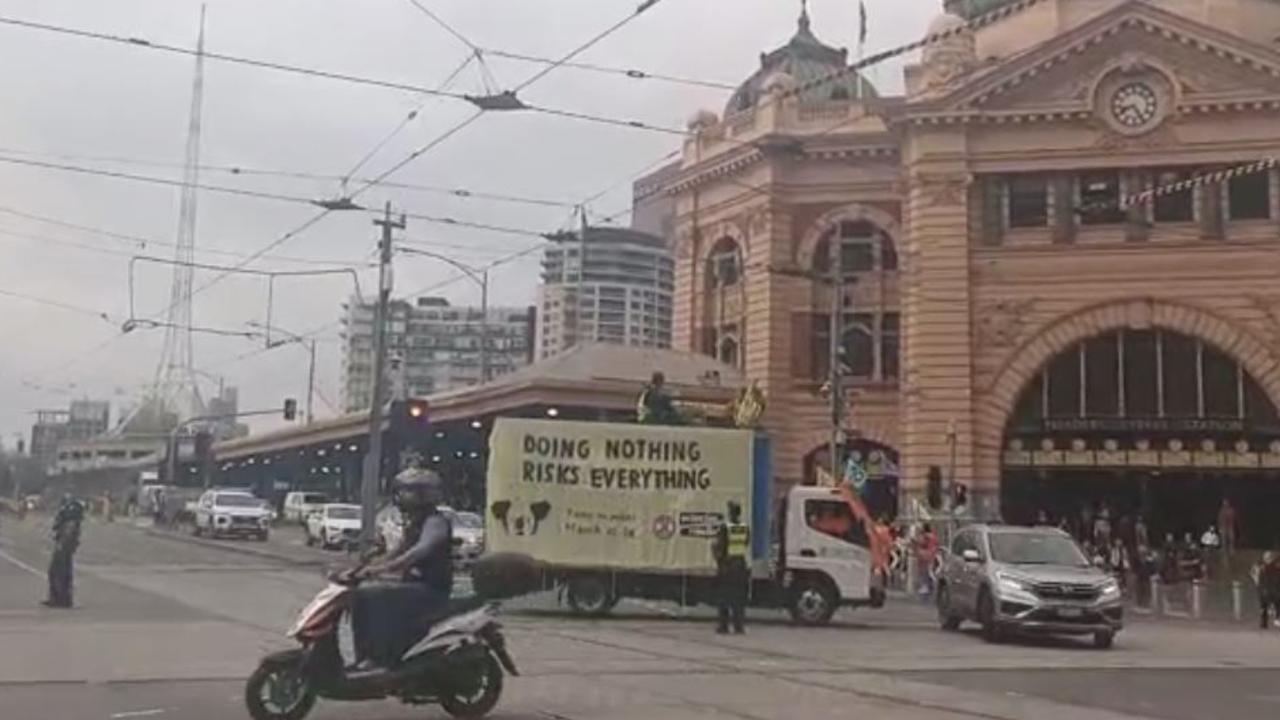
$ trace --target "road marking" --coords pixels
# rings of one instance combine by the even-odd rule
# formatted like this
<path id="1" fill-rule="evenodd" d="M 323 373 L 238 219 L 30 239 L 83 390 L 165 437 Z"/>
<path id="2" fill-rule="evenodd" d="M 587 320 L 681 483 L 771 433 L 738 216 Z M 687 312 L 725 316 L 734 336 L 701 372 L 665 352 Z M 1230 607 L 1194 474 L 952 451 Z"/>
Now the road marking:
<path id="1" fill-rule="evenodd" d="M 38 577 L 44 577 L 45 573 L 34 567 L 20 560 L 4 550 L 0 550 L 0 557 L 8 561 L 15 566 L 32 574 Z"/>
<path id="2" fill-rule="evenodd" d="M 153 716 L 166 713 L 168 709 L 160 708 L 155 709 L 120 712 L 111 714 L 109 717 L 114 719 Z"/>

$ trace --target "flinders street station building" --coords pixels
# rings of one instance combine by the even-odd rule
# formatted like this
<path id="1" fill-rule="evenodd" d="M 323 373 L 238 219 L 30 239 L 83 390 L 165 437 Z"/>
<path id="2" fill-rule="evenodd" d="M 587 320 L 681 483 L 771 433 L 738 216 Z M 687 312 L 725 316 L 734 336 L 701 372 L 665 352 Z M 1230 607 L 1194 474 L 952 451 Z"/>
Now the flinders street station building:
<path id="1" fill-rule="evenodd" d="M 778 484 L 816 482 L 831 462 L 831 358 L 839 365 L 840 454 L 857 458 L 871 477 L 869 493 L 884 512 L 911 513 L 931 473 L 968 488 L 970 514 L 1014 521 L 1106 507 L 1114 514 L 1146 514 L 1153 534 L 1205 528 L 1225 497 L 1237 507 L 1246 534 L 1276 532 L 1269 517 L 1280 502 L 1280 170 L 1269 161 L 1280 154 L 1280 0 L 959 0 L 941 3 L 927 43 L 907 57 L 902 95 L 889 95 L 855 72 L 821 82 L 853 61 L 846 51 L 823 44 L 821 25 L 803 13 L 790 41 L 765 53 L 725 106 L 695 113 L 680 163 L 639 184 L 638 195 L 669 202 L 675 263 L 674 346 L 720 359 L 759 384 L 769 401 L 762 423 L 772 437 Z"/>

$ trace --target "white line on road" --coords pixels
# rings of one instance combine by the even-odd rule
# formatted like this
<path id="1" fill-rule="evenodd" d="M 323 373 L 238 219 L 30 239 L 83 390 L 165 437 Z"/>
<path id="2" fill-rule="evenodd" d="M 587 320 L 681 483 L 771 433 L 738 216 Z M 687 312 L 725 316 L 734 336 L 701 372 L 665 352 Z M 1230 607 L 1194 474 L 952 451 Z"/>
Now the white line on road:
<path id="1" fill-rule="evenodd" d="M 0 557 L 8 561 L 17 567 L 39 577 L 44 577 L 45 573 L 34 567 L 22 561 L 5 551 L 0 550 Z"/>
<path id="2" fill-rule="evenodd" d="M 166 713 L 168 709 L 162 708 L 155 709 L 120 712 L 111 714 L 109 717 L 114 719 L 153 716 Z"/>

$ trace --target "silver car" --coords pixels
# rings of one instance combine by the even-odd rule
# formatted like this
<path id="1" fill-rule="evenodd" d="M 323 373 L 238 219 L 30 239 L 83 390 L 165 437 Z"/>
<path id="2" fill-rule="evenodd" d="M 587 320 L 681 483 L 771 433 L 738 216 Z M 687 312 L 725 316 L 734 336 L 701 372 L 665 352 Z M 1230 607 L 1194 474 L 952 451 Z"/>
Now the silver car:
<path id="1" fill-rule="evenodd" d="M 944 630 L 956 630 L 965 619 L 981 624 L 984 638 L 995 643 L 1014 632 L 1093 636 L 1094 647 L 1109 648 L 1123 624 L 1123 603 L 1118 581 L 1092 565 L 1070 536 L 1061 530 L 1044 527 L 1027 528 L 992 525 L 970 525 L 957 531 L 938 578 L 936 596 L 939 619 Z"/>

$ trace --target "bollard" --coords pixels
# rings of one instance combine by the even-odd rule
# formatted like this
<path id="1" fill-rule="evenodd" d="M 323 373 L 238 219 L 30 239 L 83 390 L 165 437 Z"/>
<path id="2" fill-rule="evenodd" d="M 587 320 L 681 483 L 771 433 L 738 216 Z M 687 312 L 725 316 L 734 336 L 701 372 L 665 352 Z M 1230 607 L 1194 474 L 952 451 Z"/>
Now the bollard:
<path id="1" fill-rule="evenodd" d="M 1165 614 L 1165 610 L 1162 585 L 1158 576 L 1153 576 L 1150 580 L 1150 604 L 1151 610 L 1154 615 L 1161 615 Z"/>
<path id="2" fill-rule="evenodd" d="M 911 597 L 915 597 L 917 578 L 917 562 L 915 554 L 908 551 L 907 558 L 906 593 Z"/>
<path id="3" fill-rule="evenodd" d="M 1204 584 L 1202 580 L 1197 579 L 1192 581 L 1191 590 L 1191 615 L 1193 619 L 1201 619 L 1203 607 L 1203 594 Z"/>
<path id="4" fill-rule="evenodd" d="M 1232 606 L 1233 617 L 1236 622 L 1241 621 L 1243 617 L 1242 608 L 1242 595 L 1243 589 L 1242 584 L 1239 580 L 1231 582 Z"/>

